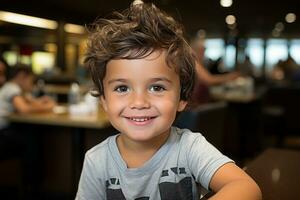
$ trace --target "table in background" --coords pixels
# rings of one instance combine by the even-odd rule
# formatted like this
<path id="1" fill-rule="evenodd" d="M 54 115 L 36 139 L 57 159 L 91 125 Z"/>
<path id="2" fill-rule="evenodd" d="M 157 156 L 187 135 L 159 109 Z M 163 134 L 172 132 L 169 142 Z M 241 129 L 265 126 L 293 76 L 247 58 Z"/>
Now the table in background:
<path id="1" fill-rule="evenodd" d="M 57 102 L 62 103 L 67 103 L 68 101 L 68 95 L 70 91 L 71 85 L 64 85 L 50 84 L 46 84 L 43 89 L 45 93 L 49 96 L 50 96 L 56 100 Z M 91 87 L 86 85 L 79 85 L 79 93 L 82 95 L 84 95 L 88 93 L 89 92 Z"/>
<path id="2" fill-rule="evenodd" d="M 224 151 L 224 153 L 228 155 L 236 161 L 238 165 L 243 165 L 245 158 L 254 156 L 260 151 L 261 147 L 260 140 L 261 142 L 261 136 L 260 132 L 261 124 L 261 105 L 266 88 L 262 86 L 251 90 L 243 90 L 239 88 L 228 89 L 223 85 L 211 88 L 210 93 L 213 100 L 219 101 L 223 101 L 227 102 L 228 107 L 227 116 L 225 124 Z"/>
<path id="3" fill-rule="evenodd" d="M 40 113 L 22 114 L 14 113 L 8 116 L 7 117 L 7 118 L 10 122 L 31 124 L 46 125 L 60 126 L 78 128 L 89 128 L 100 129 L 108 126 L 109 124 L 108 118 L 102 109 L 99 109 L 98 113 L 96 114 L 78 116 L 70 115 L 69 113 L 57 114 L 52 112 L 46 113 Z"/>
<path id="4" fill-rule="evenodd" d="M 84 146 L 83 142 L 85 129 L 101 129 L 109 127 L 110 125 L 109 121 L 105 113 L 102 109 L 99 109 L 98 113 L 96 114 L 80 116 L 73 116 L 68 113 L 58 114 L 51 112 L 47 113 L 43 113 L 21 114 L 15 113 L 7 116 L 7 120 L 13 123 L 17 123 L 33 125 L 39 125 L 56 126 L 72 128 L 73 132 L 72 133 L 72 175 L 73 193 L 75 193 L 77 189 L 77 184 L 78 184 L 82 166 L 84 155 Z"/>
<path id="5" fill-rule="evenodd" d="M 262 191 L 264 200 L 279 200 L 300 199 L 299 180 L 300 182 L 300 151 L 293 150 L 275 149 L 269 149 L 265 151 L 253 161 L 245 167 L 245 171 L 257 182 L 260 187 Z"/>

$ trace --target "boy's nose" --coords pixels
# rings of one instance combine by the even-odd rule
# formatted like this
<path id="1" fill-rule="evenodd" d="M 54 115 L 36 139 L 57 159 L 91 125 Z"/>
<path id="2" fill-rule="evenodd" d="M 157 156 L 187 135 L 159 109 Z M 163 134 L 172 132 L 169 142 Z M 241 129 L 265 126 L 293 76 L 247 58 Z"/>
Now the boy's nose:
<path id="1" fill-rule="evenodd" d="M 142 93 L 134 93 L 132 96 L 130 104 L 130 108 L 133 109 L 145 109 L 150 107 L 150 104 L 149 99 L 147 95 L 145 93 L 141 92 Z"/>

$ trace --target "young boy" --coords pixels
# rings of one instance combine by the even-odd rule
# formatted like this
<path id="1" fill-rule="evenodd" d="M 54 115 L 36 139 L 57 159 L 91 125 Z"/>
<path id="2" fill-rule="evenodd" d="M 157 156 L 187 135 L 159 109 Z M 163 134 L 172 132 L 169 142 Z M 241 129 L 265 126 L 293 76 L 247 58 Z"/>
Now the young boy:
<path id="1" fill-rule="evenodd" d="M 177 112 L 184 110 L 193 88 L 195 71 L 194 67 L 195 61 L 191 50 L 184 38 L 181 26 L 172 18 L 161 11 L 153 5 L 140 4 L 132 4 L 130 8 L 122 14 L 117 14 L 115 19 L 102 20 L 96 26 L 95 31 L 90 37 L 86 62 L 91 71 L 92 77 L 99 93 L 101 102 L 112 124 L 120 133 L 107 139 L 87 152 L 85 158 L 76 199 L 81 200 L 126 200 L 134 200 L 185 199 L 192 200 L 199 199 L 198 184 L 217 193 L 210 199 L 244 199 L 261 199 L 261 193 L 255 182 L 229 159 L 208 143 L 200 133 L 193 133 L 186 129 L 171 127 Z"/>

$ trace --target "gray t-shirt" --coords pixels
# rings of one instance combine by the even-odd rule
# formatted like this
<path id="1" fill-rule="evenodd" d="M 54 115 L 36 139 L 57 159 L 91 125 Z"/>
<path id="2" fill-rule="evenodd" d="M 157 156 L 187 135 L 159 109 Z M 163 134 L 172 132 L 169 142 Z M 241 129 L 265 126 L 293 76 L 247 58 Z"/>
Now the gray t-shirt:
<path id="1" fill-rule="evenodd" d="M 6 116 L 13 112 L 14 112 L 14 108 L 12 100 L 13 100 L 13 97 L 20 95 L 21 95 L 22 91 L 19 85 L 16 84 L 12 82 L 7 82 L 0 90 L 0 130 L 4 128 L 8 125 L 8 122 L 3 118 Z"/>
<path id="2" fill-rule="evenodd" d="M 180 200 L 178 199 L 192 200 L 199 199 L 197 182 L 207 190 L 211 179 L 216 170 L 226 163 L 234 161 L 223 155 L 214 147 L 199 133 L 194 133 L 187 129 L 179 129 L 172 126 L 170 136 L 165 144 L 157 151 L 153 157 L 149 160 L 140 168 L 127 168 L 125 161 L 122 158 L 118 149 L 116 142 L 117 135 L 110 137 L 87 152 L 85 158 L 84 164 L 79 184 L 76 200 L 157 200 Z"/>

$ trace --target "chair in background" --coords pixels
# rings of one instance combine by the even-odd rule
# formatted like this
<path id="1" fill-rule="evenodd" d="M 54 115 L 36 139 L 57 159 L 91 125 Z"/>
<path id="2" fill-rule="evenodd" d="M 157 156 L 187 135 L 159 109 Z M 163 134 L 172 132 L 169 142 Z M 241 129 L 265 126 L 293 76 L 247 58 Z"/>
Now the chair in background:
<path id="1" fill-rule="evenodd" d="M 299 142 L 292 144 L 288 144 L 287 140 L 294 142 L 300 140 L 300 124 L 298 118 L 300 111 L 300 85 L 290 85 L 286 86 L 273 86 L 269 88 L 264 98 L 262 110 L 263 118 L 263 126 L 264 136 L 267 138 L 272 136 L 275 137 L 275 147 L 287 147 L 294 148 L 292 147 L 300 148 Z"/>
<path id="2" fill-rule="evenodd" d="M 227 104 L 224 102 L 216 102 L 200 105 L 192 110 L 184 111 L 180 113 L 174 123 L 174 125 L 180 128 L 187 128 L 194 132 L 199 132 L 204 135 L 207 140 L 221 151 L 224 149 L 224 133 L 225 117 L 227 108 Z"/>
<path id="3" fill-rule="evenodd" d="M 10 135 L 8 131 L 4 130 L 0 130 L 0 187 L 0 191 L 1 199 L 20 199 L 23 192 L 22 166 L 22 161 L 21 150 L 17 148 L 22 146 L 18 144 L 18 140 L 14 137 Z"/>
<path id="4" fill-rule="evenodd" d="M 265 148 L 269 146 L 280 147 L 282 147 L 284 142 L 285 131 L 286 123 L 285 112 L 286 114 L 286 109 L 283 103 L 282 99 L 281 94 L 280 90 L 275 89 L 271 89 L 269 88 L 263 98 L 262 105 L 261 114 L 262 112 L 262 129 L 263 133 L 262 137 Z"/>

